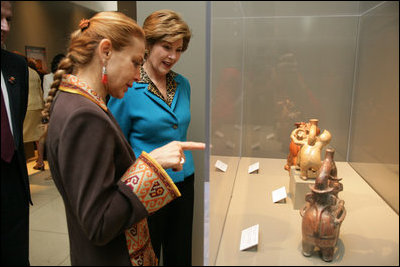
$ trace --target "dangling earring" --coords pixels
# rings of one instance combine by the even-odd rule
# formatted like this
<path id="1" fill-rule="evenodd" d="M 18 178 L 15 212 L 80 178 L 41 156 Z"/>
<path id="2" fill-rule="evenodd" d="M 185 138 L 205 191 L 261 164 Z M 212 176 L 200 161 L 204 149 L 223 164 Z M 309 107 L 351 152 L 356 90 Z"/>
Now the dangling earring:
<path id="1" fill-rule="evenodd" d="M 105 85 L 107 86 L 108 82 L 108 79 L 107 72 L 105 64 L 102 68 L 102 77 L 101 82 Z"/>

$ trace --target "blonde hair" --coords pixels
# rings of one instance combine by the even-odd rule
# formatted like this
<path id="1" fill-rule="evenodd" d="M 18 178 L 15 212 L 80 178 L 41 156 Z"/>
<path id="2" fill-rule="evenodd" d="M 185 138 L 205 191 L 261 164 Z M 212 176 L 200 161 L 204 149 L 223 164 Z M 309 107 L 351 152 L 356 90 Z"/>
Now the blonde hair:
<path id="1" fill-rule="evenodd" d="M 101 40 L 106 38 L 111 41 L 113 49 L 119 51 L 127 46 L 132 45 L 132 36 L 144 40 L 144 31 L 134 20 L 119 12 L 110 11 L 98 13 L 88 20 L 86 19 L 80 22 L 79 29 L 73 32 L 70 37 L 70 42 L 68 52 L 64 59 L 60 61 L 58 68 L 54 75 L 54 81 L 51 86 L 44 110 L 42 112 L 42 121 L 44 124 L 48 123 L 50 115 L 50 108 L 64 74 L 73 74 L 77 69 L 81 68 L 90 63 L 94 55 L 96 49 Z"/>
<path id="2" fill-rule="evenodd" d="M 181 17 L 177 12 L 170 10 L 165 9 L 163 10 L 155 11 L 146 18 L 143 25 L 143 29 L 145 33 L 146 43 L 146 49 L 150 49 L 155 43 L 161 41 L 174 42 L 182 38 L 183 42 L 182 53 L 186 50 L 189 44 L 191 36 L 191 32 L 187 24 Z"/>

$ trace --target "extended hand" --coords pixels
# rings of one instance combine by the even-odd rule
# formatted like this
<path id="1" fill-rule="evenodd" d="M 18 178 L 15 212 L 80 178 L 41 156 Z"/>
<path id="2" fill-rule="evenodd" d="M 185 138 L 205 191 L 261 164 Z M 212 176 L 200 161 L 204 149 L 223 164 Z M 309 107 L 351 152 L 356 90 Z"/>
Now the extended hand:
<path id="1" fill-rule="evenodd" d="M 205 143 L 197 142 L 189 142 L 191 141 L 185 142 L 173 141 L 165 145 L 150 152 L 149 155 L 154 159 L 165 169 L 171 168 L 175 171 L 179 171 L 182 170 L 185 159 L 184 150 L 205 150 Z"/>

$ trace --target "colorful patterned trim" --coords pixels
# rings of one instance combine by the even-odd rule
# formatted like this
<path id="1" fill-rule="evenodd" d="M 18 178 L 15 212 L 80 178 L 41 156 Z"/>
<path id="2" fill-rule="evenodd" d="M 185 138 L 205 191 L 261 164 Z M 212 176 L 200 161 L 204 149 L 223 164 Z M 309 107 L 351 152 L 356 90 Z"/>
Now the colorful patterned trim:
<path id="1" fill-rule="evenodd" d="M 178 189 L 172 179 L 167 173 L 162 166 L 147 153 L 143 150 L 141 156 L 143 156 L 143 158 L 142 158 L 149 166 L 153 165 L 153 169 L 160 177 L 168 187 L 171 194 L 173 194 L 177 197 L 180 197 L 181 195 L 180 191 Z"/>
<path id="2" fill-rule="evenodd" d="M 158 260 L 156 256 L 152 247 L 151 242 L 147 221 L 147 219 L 143 219 L 143 220 L 136 224 L 125 232 L 126 241 L 132 267 L 133 266 L 158 266 Z"/>
<path id="3" fill-rule="evenodd" d="M 135 163 L 126 171 L 121 180 L 123 182 L 132 189 L 132 192 L 136 194 L 149 213 L 153 213 L 181 195 L 178 189 L 169 176 L 161 166 L 145 152 L 143 152 L 137 159 Z"/>
<path id="4" fill-rule="evenodd" d="M 173 200 L 181 195 L 179 191 L 169 176 L 161 166 L 144 151 L 137 159 L 133 165 L 126 171 L 121 179 L 132 191 L 140 200 L 150 214 L 155 212 Z M 131 262 L 133 266 L 142 265 L 157 265 L 158 261 L 151 245 L 151 241 L 146 218 L 140 222 L 134 225 L 129 229 L 125 231 L 126 240 Z"/>
<path id="5" fill-rule="evenodd" d="M 108 109 L 104 101 L 98 95 L 93 89 L 91 89 L 87 83 L 83 81 L 79 80 L 79 78 L 78 77 L 71 74 L 67 74 L 65 75 L 64 75 L 59 87 L 59 90 L 71 93 L 73 93 L 81 95 L 87 98 L 98 105 L 99 106 L 104 110 L 107 111 Z"/>

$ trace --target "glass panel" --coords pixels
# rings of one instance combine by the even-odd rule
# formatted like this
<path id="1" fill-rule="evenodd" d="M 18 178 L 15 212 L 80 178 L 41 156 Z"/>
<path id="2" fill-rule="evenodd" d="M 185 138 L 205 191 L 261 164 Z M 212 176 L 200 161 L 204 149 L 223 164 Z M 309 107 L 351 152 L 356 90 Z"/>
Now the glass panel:
<path id="1" fill-rule="evenodd" d="M 346 160 L 355 59 L 356 55 L 358 16 L 292 16 L 260 17 L 262 9 L 267 14 L 268 6 L 280 10 L 285 10 L 289 3 L 273 2 L 212 2 L 211 45 L 211 155 L 244 156 L 282 158 L 287 156 L 291 133 L 295 122 L 318 118 L 321 130 L 326 129 L 332 133 L 332 140 L 330 145 L 336 149 L 335 160 Z M 293 2 L 290 6 L 291 14 L 303 14 L 307 4 L 300 5 Z M 317 2 L 312 10 L 313 14 L 325 6 L 325 13 L 332 14 L 332 6 Z M 356 2 L 352 2 L 350 10 L 358 6 Z M 251 17 L 238 17 L 241 13 Z M 349 5 L 343 3 L 340 10 Z M 252 17 L 251 11 L 258 15 Z"/>
<path id="2" fill-rule="evenodd" d="M 286 159 L 289 150 L 290 134 L 295 127 L 293 123 L 318 118 L 320 130 L 329 130 L 333 137 L 328 147 L 335 147 L 335 161 L 350 161 L 355 170 L 398 212 L 398 139 L 399 135 L 398 38 L 398 2 L 323 1 L 237 1 L 219 2 L 211 1 L 211 57 L 210 92 L 211 102 L 210 141 L 212 146 L 210 161 L 210 264 L 214 265 L 225 218 L 230 202 L 230 197 L 236 177 L 237 161 L 242 157 L 253 157 Z M 229 164 L 229 174 L 216 171 L 214 164 L 219 159 Z M 320 155 L 325 155 L 325 148 Z"/>
<path id="3" fill-rule="evenodd" d="M 331 16 L 354 15 L 358 15 L 359 7 L 358 1 L 239 1 L 242 5 L 245 18 L 246 17 L 262 17 L 271 16 L 275 17 L 280 16 Z"/>
<path id="4" fill-rule="evenodd" d="M 241 127 L 243 99 L 242 93 L 243 89 L 242 81 L 243 55 L 243 23 L 242 19 L 230 18 L 217 18 L 212 19 L 211 40 L 211 105 L 211 155 L 240 156 L 241 142 Z"/>
<path id="5" fill-rule="evenodd" d="M 388 2 L 372 10 L 361 17 L 359 44 L 358 69 L 354 98 L 354 104 L 352 116 L 352 131 L 349 154 L 349 160 L 352 166 L 398 213 L 399 209 L 399 74 L 399 7 L 398 2 Z"/>
<path id="6" fill-rule="evenodd" d="M 343 161 L 346 156 L 349 120 L 354 72 L 354 66 L 358 17 L 294 17 L 245 19 L 245 30 L 244 69 L 245 73 L 244 88 L 244 118 L 243 151 L 242 156 L 277 158 L 286 158 L 288 151 L 291 131 L 295 128 L 294 123 L 315 118 L 319 119 L 319 126 L 321 130 L 326 129 L 333 135 L 330 145 L 336 149 L 335 159 Z"/>

